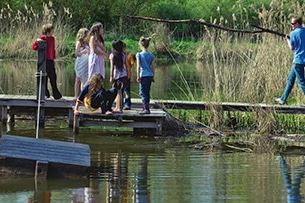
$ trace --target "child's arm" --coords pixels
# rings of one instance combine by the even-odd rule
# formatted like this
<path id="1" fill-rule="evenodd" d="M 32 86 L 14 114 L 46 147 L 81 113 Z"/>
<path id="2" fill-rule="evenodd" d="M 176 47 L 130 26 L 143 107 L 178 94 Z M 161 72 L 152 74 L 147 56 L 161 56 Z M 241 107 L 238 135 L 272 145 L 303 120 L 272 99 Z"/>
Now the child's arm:
<path id="1" fill-rule="evenodd" d="M 79 115 L 81 113 L 78 111 L 79 105 L 78 101 L 76 101 L 75 108 L 74 109 L 74 113 L 75 115 Z"/>
<path id="2" fill-rule="evenodd" d="M 112 58 L 108 58 L 110 59 L 110 80 L 109 80 L 111 84 L 113 81 L 114 72 L 114 68 L 113 59 Z"/>
<path id="3" fill-rule="evenodd" d="M 106 56 L 104 57 L 109 57 L 109 56 L 106 52 L 106 47 L 102 45 L 99 41 L 95 40 L 94 39 L 92 35 L 92 38 L 90 39 L 91 45 L 92 43 L 93 52 L 99 55 Z M 102 50 L 103 51 L 98 50 L 97 47 L 97 46 L 101 48 Z"/>
<path id="4" fill-rule="evenodd" d="M 151 68 L 153 73 L 152 82 L 155 82 L 154 76 L 155 74 L 154 61 L 154 59 L 151 64 Z"/>
<path id="5" fill-rule="evenodd" d="M 41 38 L 37 38 L 32 45 L 32 50 L 36 50 L 35 51 L 38 49 L 38 45 L 39 41 L 43 41 L 42 40 Z"/>
<path id="6" fill-rule="evenodd" d="M 140 79 L 140 61 L 138 57 L 137 60 L 137 82 L 138 82 L 142 81 Z"/>
<path id="7" fill-rule="evenodd" d="M 81 54 L 85 54 L 89 53 L 89 52 L 88 48 L 83 49 L 81 52 L 80 48 L 81 50 L 81 44 L 79 41 L 76 43 L 75 54 L 77 57 L 83 55 Z"/>
<path id="8" fill-rule="evenodd" d="M 77 98 L 74 110 L 74 114 L 77 115 L 79 115 L 80 111 L 78 111 L 79 107 L 79 105 L 83 103 L 85 97 L 88 92 L 89 86 L 89 84 L 86 84 L 82 90 L 78 98 Z"/>
<path id="9" fill-rule="evenodd" d="M 131 57 L 131 68 L 130 72 L 131 70 L 130 81 L 133 81 L 134 75 L 134 60 L 132 55 Z"/>

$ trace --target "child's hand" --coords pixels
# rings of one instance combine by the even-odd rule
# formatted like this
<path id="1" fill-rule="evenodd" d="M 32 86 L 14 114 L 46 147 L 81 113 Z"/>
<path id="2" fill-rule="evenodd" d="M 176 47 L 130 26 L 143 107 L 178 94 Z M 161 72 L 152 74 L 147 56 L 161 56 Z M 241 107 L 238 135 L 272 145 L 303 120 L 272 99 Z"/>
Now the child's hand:
<path id="1" fill-rule="evenodd" d="M 74 115 L 79 115 L 81 112 L 77 110 L 75 110 L 74 113 Z"/>

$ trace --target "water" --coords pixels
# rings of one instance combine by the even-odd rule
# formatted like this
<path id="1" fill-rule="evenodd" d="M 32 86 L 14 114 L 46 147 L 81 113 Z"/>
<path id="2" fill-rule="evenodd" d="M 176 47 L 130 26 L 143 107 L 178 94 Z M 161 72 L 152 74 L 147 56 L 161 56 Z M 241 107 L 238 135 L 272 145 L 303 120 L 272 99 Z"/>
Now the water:
<path id="1" fill-rule="evenodd" d="M 144 202 L 163 203 L 208 202 L 261 203 L 302 202 L 305 194 L 304 181 L 305 165 L 303 156 L 285 156 L 281 157 L 268 154 L 234 153 L 213 152 L 197 150 L 188 145 L 179 144 L 164 138 L 147 136 L 143 137 L 133 137 L 130 129 L 83 128 L 77 136 L 73 135 L 65 122 L 48 124 L 41 132 L 44 137 L 49 139 L 89 144 L 91 149 L 91 165 L 94 169 L 88 179 L 43 179 L 8 177 L 0 177 L 0 202 L 100 202 Z M 191 89 L 194 94 L 199 89 L 203 74 L 198 74 L 198 65 L 195 70 L 190 68 L 193 64 L 188 64 L 183 78 L 175 67 L 157 67 L 157 81 L 152 91 L 153 99 L 159 99 L 185 98 Z M 35 94 L 35 62 L 22 62 L 10 64 L 3 62 L 0 65 L 0 92 L 8 94 Z M 73 96 L 74 71 L 71 65 L 57 67 L 59 88 L 65 96 Z M 35 121 L 17 121 L 15 127 L 2 129 L 8 134 L 35 137 Z M 133 83 L 133 96 L 138 97 L 137 83 Z M 190 81 L 190 86 L 185 85 L 183 79 Z M 206 79 L 204 83 L 209 83 Z"/>
<path id="2" fill-rule="evenodd" d="M 205 74 L 207 67 L 200 63 L 194 64 L 190 64 L 186 62 L 178 65 L 156 65 L 155 74 L 155 83 L 152 84 L 151 93 L 151 99 L 171 99 L 190 100 L 194 97 L 202 98 L 202 93 L 208 85 L 206 85 L 209 81 L 214 80 L 207 74 Z M 37 67 L 37 63 L 34 61 L 2 61 L 0 64 L 0 94 L 13 94 L 36 95 L 36 80 L 35 75 Z M 73 62 L 68 63 L 56 62 L 57 81 L 58 87 L 63 96 L 74 96 L 74 87 L 75 73 L 73 65 Z M 136 81 L 136 77 L 134 77 L 134 81 L 132 82 L 131 93 L 132 98 L 140 98 L 139 91 L 139 85 Z M 110 89 L 111 85 L 109 82 L 109 68 L 106 68 L 106 74 L 105 87 Z M 107 63 L 105 67 L 110 67 Z M 204 81 L 204 85 L 200 84 Z M 51 90 L 50 85 L 49 86 L 49 90 Z M 205 79 L 202 79 L 203 75 Z"/>
<path id="3" fill-rule="evenodd" d="M 251 203 L 264 202 L 268 203 L 273 202 L 302 202 L 300 201 L 288 201 L 286 197 L 302 198 L 305 194 L 304 184 L 305 162 L 303 156 L 277 156 L 269 154 L 236 153 L 212 152 L 194 149 L 190 145 L 180 144 L 161 137 L 140 137 L 132 136 L 127 132 L 121 132 L 116 129 L 86 129 L 76 136 L 70 134 L 68 128 L 47 126 L 43 131 L 44 137 L 49 139 L 89 144 L 91 151 L 91 165 L 93 169 L 88 179 L 46 179 L 0 177 L 0 202 L 27 202 L 30 197 L 35 202 L 138 202 L 162 202 L 166 203 L 187 202 L 243 202 Z M 34 122 L 29 125 L 19 124 L 11 129 L 7 129 L 8 134 L 35 137 Z"/>

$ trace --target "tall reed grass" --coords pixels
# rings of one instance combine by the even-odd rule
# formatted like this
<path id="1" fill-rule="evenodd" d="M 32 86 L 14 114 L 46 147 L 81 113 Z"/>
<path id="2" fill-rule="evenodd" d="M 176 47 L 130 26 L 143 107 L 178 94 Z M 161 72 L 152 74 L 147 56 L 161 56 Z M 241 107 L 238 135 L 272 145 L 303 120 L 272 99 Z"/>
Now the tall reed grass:
<path id="1" fill-rule="evenodd" d="M 69 22 L 72 18 L 72 15 L 67 8 L 64 13 L 58 13 L 52 6 L 51 0 L 49 3 L 43 3 L 43 10 L 41 14 L 35 11 L 30 7 L 25 4 L 24 9 L 13 13 L 13 11 L 8 4 L 6 8 L 2 8 L 0 12 L 0 22 L 1 26 L 0 39 L 1 46 L 0 53 L 0 58 L 6 58 L 10 57 L 16 59 L 31 59 L 36 58 L 38 53 L 31 51 L 31 46 L 35 39 L 36 39 L 41 35 L 41 31 L 42 25 L 48 23 L 52 23 L 55 28 L 54 36 L 56 37 L 56 49 L 59 56 L 63 56 L 66 52 L 67 40 L 71 31 L 71 27 Z"/>
<path id="2" fill-rule="evenodd" d="M 287 81 L 287 77 L 292 65 L 293 53 L 288 47 L 284 38 L 269 33 L 255 34 L 250 34 L 232 33 L 225 31 L 206 27 L 206 33 L 203 37 L 201 46 L 197 51 L 197 58 L 209 67 L 212 63 L 213 68 L 208 81 L 202 80 L 202 90 L 203 100 L 217 102 L 235 102 L 258 103 L 273 103 L 273 97 L 279 97 L 284 90 Z M 291 31 L 290 18 L 294 15 L 304 16 L 305 3 L 298 1 L 273 0 L 270 4 L 270 9 L 264 7 L 258 8 L 254 8 L 260 21 L 260 26 L 289 34 Z M 261 109 L 256 109 L 254 115 L 252 114 L 253 121 L 252 124 L 260 134 L 267 134 L 280 132 L 282 127 L 290 131 L 294 128 L 305 129 L 301 126 L 305 124 L 304 116 L 294 115 L 286 115 L 282 117 L 272 112 L 265 112 Z M 217 129 L 221 128 L 231 118 L 225 116 L 223 111 L 216 106 L 212 108 L 209 114 L 209 125 Z M 288 102 L 289 104 L 298 105 L 305 103 L 305 98 L 300 88 L 296 85 L 290 95 Z M 221 25 L 225 25 L 227 21 L 220 16 L 218 19 L 211 19 L 211 23 L 217 23 Z M 245 20 L 244 29 L 253 29 Z M 236 115 L 243 120 L 245 113 L 237 113 Z M 201 72 L 206 75 L 206 70 Z"/>

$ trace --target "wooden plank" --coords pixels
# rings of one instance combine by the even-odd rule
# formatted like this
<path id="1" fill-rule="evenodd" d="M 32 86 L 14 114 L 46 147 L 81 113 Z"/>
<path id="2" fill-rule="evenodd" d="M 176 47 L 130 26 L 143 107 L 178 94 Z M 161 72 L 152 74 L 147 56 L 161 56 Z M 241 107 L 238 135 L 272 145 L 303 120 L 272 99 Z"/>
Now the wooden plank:
<path id="1" fill-rule="evenodd" d="M 90 150 L 89 145 L 77 143 L 65 142 L 39 138 L 39 139 L 32 138 L 20 136 L 3 135 L 0 141 L 0 156 L 24 159 L 40 161 L 45 162 L 49 162 L 66 164 L 84 166 L 90 166 Z"/>
<path id="2" fill-rule="evenodd" d="M 110 127 L 116 127 L 141 128 L 156 128 L 157 126 L 156 120 L 155 122 L 135 121 L 137 122 L 129 121 L 130 122 L 122 121 L 123 122 L 116 121 L 112 121 L 94 120 L 84 120 L 80 122 L 80 126 L 93 126 Z"/>
<path id="3" fill-rule="evenodd" d="M 151 100 L 150 105 L 154 108 L 181 109 L 190 110 L 208 110 L 212 107 L 217 105 L 221 107 L 223 111 L 232 111 L 253 112 L 258 110 L 256 109 L 261 109 L 270 112 L 282 113 L 291 114 L 305 114 L 305 106 L 292 106 L 284 105 L 262 104 L 244 103 L 222 102 L 207 102 L 189 101 L 167 100 Z M 15 106 L 33 107 L 37 107 L 37 101 L 35 96 L 31 95 L 6 95 L 0 94 L 0 106 L 4 105 Z M 40 105 L 47 108 L 67 108 L 71 107 L 75 105 L 75 101 L 72 101 L 73 97 L 64 97 L 68 99 L 64 101 L 47 100 Z M 133 108 L 141 107 L 141 100 L 137 98 L 132 98 L 132 104 Z"/>
<path id="4" fill-rule="evenodd" d="M 242 103 L 220 102 L 208 102 L 188 101 L 166 100 L 156 100 L 154 101 L 155 105 L 155 108 L 179 109 L 192 110 L 209 110 L 210 107 L 215 106 L 220 106 L 222 107 L 224 111 L 236 111 L 251 112 L 255 111 L 259 108 L 265 110 L 265 111 L 281 113 L 294 114 L 305 114 L 305 106 L 292 106 L 284 105 L 262 104 Z"/>

